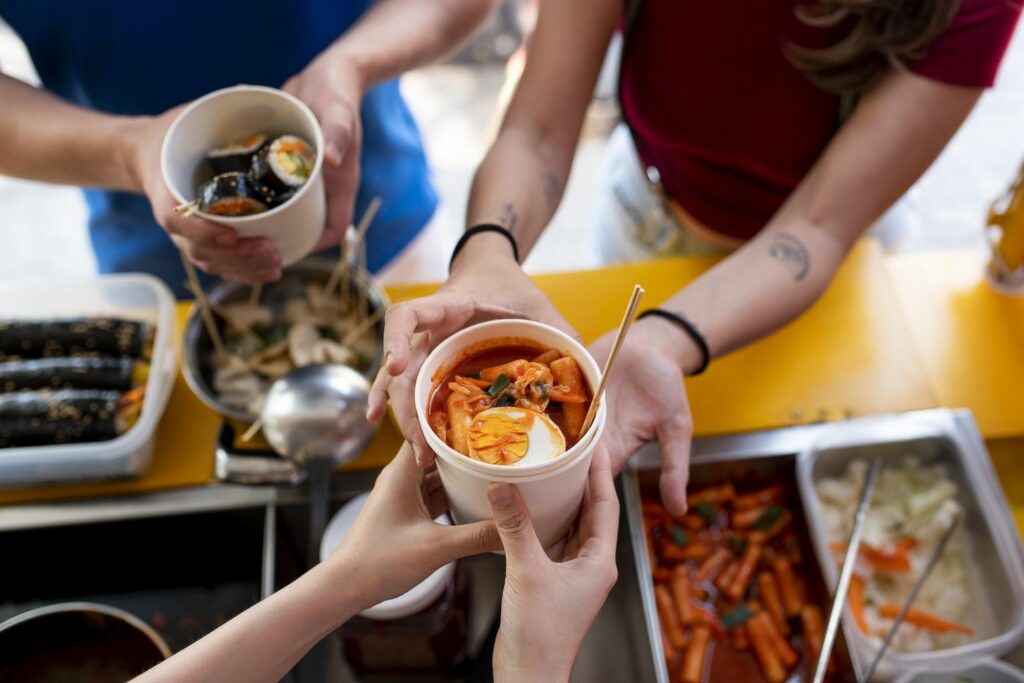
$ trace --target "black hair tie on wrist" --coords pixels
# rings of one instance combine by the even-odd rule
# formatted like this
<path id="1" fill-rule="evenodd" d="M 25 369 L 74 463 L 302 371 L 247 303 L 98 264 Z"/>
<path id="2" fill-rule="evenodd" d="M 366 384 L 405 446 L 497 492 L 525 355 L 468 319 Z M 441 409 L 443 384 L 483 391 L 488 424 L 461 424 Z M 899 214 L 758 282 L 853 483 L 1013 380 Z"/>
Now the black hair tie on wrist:
<path id="1" fill-rule="evenodd" d="M 638 316 L 637 320 L 650 316 L 662 318 L 677 325 L 688 335 L 698 348 L 702 357 L 701 364 L 689 375 L 694 376 L 702 374 L 708 366 L 710 361 L 710 352 L 706 340 L 696 327 L 683 316 L 663 309 L 650 309 L 643 312 Z"/>
<path id="2" fill-rule="evenodd" d="M 480 224 L 466 230 L 455 246 L 452 253 L 449 264 L 449 272 L 456 257 L 472 237 L 483 232 L 493 232 L 504 236 L 509 242 L 512 248 L 513 254 L 516 262 L 520 263 L 518 245 L 512 233 L 505 227 L 495 224 Z"/>

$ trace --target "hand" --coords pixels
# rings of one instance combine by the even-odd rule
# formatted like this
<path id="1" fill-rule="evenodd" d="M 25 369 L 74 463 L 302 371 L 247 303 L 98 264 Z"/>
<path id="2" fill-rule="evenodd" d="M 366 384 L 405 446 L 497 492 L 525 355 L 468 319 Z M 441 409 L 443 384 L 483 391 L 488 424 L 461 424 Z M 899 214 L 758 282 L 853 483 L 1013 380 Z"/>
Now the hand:
<path id="1" fill-rule="evenodd" d="M 232 228 L 214 223 L 196 216 L 184 217 L 174 210 L 178 203 L 167 188 L 162 175 L 160 157 L 164 137 L 170 125 L 183 107 L 178 107 L 151 119 L 142 120 L 134 135 L 133 172 L 141 189 L 150 201 L 155 220 L 187 258 L 208 274 L 248 283 L 264 282 L 279 279 L 281 270 L 281 259 L 277 250 L 268 238 L 240 238 Z"/>
<path id="2" fill-rule="evenodd" d="M 386 314 L 384 340 L 385 362 L 372 386 L 367 417 L 373 422 L 383 418 L 389 397 L 403 436 L 413 445 L 418 462 L 425 467 L 433 461 L 433 455 L 422 434 L 416 413 L 413 396 L 417 372 L 430 351 L 446 338 L 466 325 L 496 318 L 525 318 L 549 324 L 579 339 L 578 335 L 512 258 L 503 251 L 508 249 L 508 243 L 501 236 L 482 234 L 474 237 L 460 254 L 450 278 L 435 294 L 392 306 Z"/>
<path id="3" fill-rule="evenodd" d="M 282 88 L 306 103 L 317 118 L 322 128 L 324 137 L 324 162 L 323 171 L 327 205 L 327 220 L 324 231 L 313 251 L 318 251 L 339 243 L 344 237 L 353 217 L 354 203 L 360 180 L 361 123 L 359 107 L 364 91 L 363 79 L 352 63 L 329 50 L 315 59 L 303 71 L 286 82 Z"/>
<path id="4" fill-rule="evenodd" d="M 350 531 L 325 563 L 336 569 L 340 579 L 358 586 L 356 612 L 405 593 L 442 566 L 462 557 L 500 549 L 501 543 L 492 520 L 453 526 L 438 525 L 434 519 L 448 510 L 447 500 L 436 470 L 426 473 L 416 465 L 410 446 L 405 443 L 394 459 L 380 474 L 368 499 Z"/>
<path id="5" fill-rule="evenodd" d="M 660 489 L 663 502 L 672 514 L 681 515 L 686 511 L 686 493 L 692 432 L 692 421 L 681 369 L 678 344 L 682 344 L 672 330 L 660 328 L 667 323 L 654 319 L 645 319 L 632 325 L 621 348 L 606 385 L 605 400 L 608 418 L 602 441 L 608 448 L 614 472 L 621 471 L 629 457 L 643 445 L 656 440 L 660 443 L 662 462 Z M 593 343 L 589 349 L 599 364 L 603 365 L 610 351 L 614 336 L 613 331 Z"/>
<path id="6" fill-rule="evenodd" d="M 585 636 L 617 578 L 615 555 L 619 516 L 619 504 L 615 493 L 610 462 L 606 450 L 600 444 L 595 451 L 576 531 L 569 537 L 561 562 L 552 562 L 545 553 L 535 533 L 529 513 L 518 490 L 509 484 L 491 484 L 488 489 L 490 507 L 508 559 L 501 606 L 501 620 L 493 655 L 494 681 L 567 681 L 575 658 Z"/>

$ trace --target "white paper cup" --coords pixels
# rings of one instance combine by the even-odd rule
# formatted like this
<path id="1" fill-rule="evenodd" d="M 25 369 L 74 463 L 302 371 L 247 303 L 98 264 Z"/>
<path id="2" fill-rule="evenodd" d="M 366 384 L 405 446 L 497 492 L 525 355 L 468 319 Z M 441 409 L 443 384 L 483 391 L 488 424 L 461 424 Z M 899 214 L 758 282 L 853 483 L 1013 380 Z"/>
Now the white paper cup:
<path id="1" fill-rule="evenodd" d="M 211 149 L 258 132 L 274 137 L 287 134 L 300 136 L 316 146 L 316 163 L 308 181 L 285 203 L 266 212 L 238 217 L 216 216 L 200 212 L 196 214 L 207 220 L 234 228 L 240 237 L 269 237 L 280 252 L 284 266 L 291 265 L 310 253 L 322 233 L 326 219 L 326 202 L 322 172 L 324 147 L 322 130 L 313 113 L 303 102 L 286 92 L 270 87 L 240 85 L 216 91 L 199 98 L 182 111 L 172 123 L 164 139 L 161 154 L 161 169 L 166 186 L 180 204 L 196 199 L 196 191 L 208 171 L 204 160 Z"/>
<path id="2" fill-rule="evenodd" d="M 516 484 L 530 511 L 539 540 L 546 549 L 564 537 L 578 514 L 593 454 L 605 424 L 606 410 L 603 402 L 590 428 L 575 445 L 558 458 L 528 466 L 506 466 L 489 464 L 466 457 L 451 448 L 434 433 L 427 420 L 427 407 L 435 377 L 446 372 L 466 348 L 486 340 L 511 337 L 532 341 L 548 348 L 556 348 L 574 357 L 592 390 L 600 382 L 600 370 L 596 362 L 583 346 L 561 331 L 544 324 L 522 320 L 497 320 L 466 328 L 441 343 L 426 359 L 418 374 L 415 389 L 415 400 L 418 419 L 425 438 L 437 457 L 437 467 L 450 504 L 453 518 L 459 525 L 492 518 L 485 493 L 489 482 Z"/>

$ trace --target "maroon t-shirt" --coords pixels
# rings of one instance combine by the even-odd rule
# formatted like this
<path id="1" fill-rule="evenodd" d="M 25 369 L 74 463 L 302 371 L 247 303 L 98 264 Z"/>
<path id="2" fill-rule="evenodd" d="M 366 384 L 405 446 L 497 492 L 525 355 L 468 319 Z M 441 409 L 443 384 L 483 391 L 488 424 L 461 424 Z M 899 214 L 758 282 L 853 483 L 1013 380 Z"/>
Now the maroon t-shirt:
<path id="1" fill-rule="evenodd" d="M 701 223 L 723 234 L 747 240 L 759 231 L 804 177 L 838 129 L 839 98 L 814 86 L 783 54 L 785 44 L 822 48 L 835 39 L 834 30 L 809 27 L 796 18 L 794 0 L 643 0 L 624 49 L 620 95 L 624 116 L 632 129 L 641 160 L 658 168 L 666 192 Z M 914 73 L 946 83 L 975 87 L 990 87 L 1021 11 L 1021 0 L 965 0 L 952 24 L 932 42 L 923 58 L 907 65 Z"/>

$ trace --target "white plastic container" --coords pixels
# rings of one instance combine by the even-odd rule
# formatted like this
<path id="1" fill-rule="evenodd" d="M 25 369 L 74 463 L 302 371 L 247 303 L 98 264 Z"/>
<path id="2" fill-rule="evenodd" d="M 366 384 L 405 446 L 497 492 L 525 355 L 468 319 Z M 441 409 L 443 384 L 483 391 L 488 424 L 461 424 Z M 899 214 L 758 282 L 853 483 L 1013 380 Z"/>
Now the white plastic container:
<path id="1" fill-rule="evenodd" d="M 195 200 L 197 187 L 206 178 L 202 175 L 206 154 L 216 147 L 258 132 L 274 137 L 287 134 L 301 136 L 316 147 L 316 163 L 308 180 L 293 197 L 279 206 L 262 213 L 235 217 L 209 215 L 202 212 L 196 214 L 207 220 L 231 227 L 242 237 L 269 237 L 280 252 L 284 266 L 291 265 L 310 253 L 323 231 L 326 219 L 326 201 L 322 171 L 324 155 L 323 133 L 314 114 L 301 100 L 281 90 L 260 86 L 240 85 L 216 91 L 199 98 L 181 112 L 168 129 L 161 151 L 161 168 L 164 180 L 173 196 L 182 204 Z"/>
<path id="2" fill-rule="evenodd" d="M 822 521 L 822 509 L 815 487 L 820 479 L 842 475 L 851 459 L 887 459 L 895 461 L 911 453 L 924 464 L 941 463 L 958 486 L 957 501 L 964 511 L 963 528 L 967 566 L 967 590 L 971 596 L 972 618 L 977 620 L 978 640 L 956 647 L 925 652 L 908 653 L 889 650 L 878 667 L 877 680 L 887 680 L 920 668 L 954 668 L 968 662 L 1006 654 L 1024 635 L 1024 554 L 1003 493 L 978 431 L 968 435 L 958 429 L 952 413 L 932 411 L 920 414 L 872 416 L 828 427 L 813 445 L 798 455 L 798 482 L 815 551 L 828 583 L 834 587 L 838 576 Z M 852 648 L 851 656 L 861 674 L 873 659 L 881 639 L 869 639 L 856 627 L 847 604 L 842 624 Z"/>
<path id="3" fill-rule="evenodd" d="M 432 573 L 428 577 L 405 593 L 375 605 L 361 612 L 359 616 L 380 621 L 387 621 L 399 619 L 414 615 L 432 605 L 445 591 L 455 571 L 455 562 L 443 566 Z M 320 551 L 320 560 L 324 561 L 337 547 L 348 533 L 369 497 L 370 493 L 364 493 L 357 496 L 344 505 L 330 521 L 321 540 Z M 438 523 L 447 525 L 451 523 L 445 514 L 435 520 Z"/>
<path id="4" fill-rule="evenodd" d="M 963 683 L 967 681 L 974 683 L 1024 683 L 1024 671 L 1014 666 L 998 660 L 990 660 L 969 664 L 965 664 L 944 668 L 919 669 L 908 673 L 897 679 L 896 683 Z"/>
<path id="5" fill-rule="evenodd" d="M 578 514 L 593 454 L 606 422 L 605 403 L 599 406 L 594 423 L 575 445 L 558 458 L 528 466 L 505 466 L 488 464 L 467 457 L 452 449 L 433 432 L 427 420 L 427 406 L 436 376 L 444 374 L 461 352 L 472 345 L 494 338 L 520 338 L 573 355 L 591 388 L 596 388 L 600 380 L 600 370 L 596 362 L 583 346 L 561 331 L 537 322 L 522 320 L 497 320 L 469 327 L 450 337 L 433 350 L 420 369 L 415 386 L 415 400 L 418 419 L 426 440 L 437 456 L 438 471 L 449 500 L 455 523 L 469 523 L 492 518 L 485 493 L 489 482 L 516 484 L 530 511 L 539 540 L 546 549 L 563 538 Z"/>
<path id="6" fill-rule="evenodd" d="M 144 274 L 120 274 L 73 280 L 0 281 L 0 319 L 37 319 L 63 317 L 113 316 L 153 323 L 157 326 L 145 399 L 139 419 L 131 429 L 112 440 L 90 443 L 0 449 L 0 486 L 14 486 L 133 476 L 146 472 L 151 459 L 155 429 L 164 410 L 175 380 L 177 359 L 175 348 L 177 333 L 175 301 L 169 289 L 157 278 Z"/>

